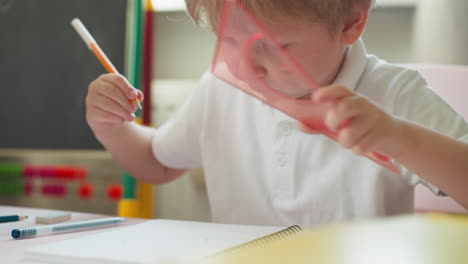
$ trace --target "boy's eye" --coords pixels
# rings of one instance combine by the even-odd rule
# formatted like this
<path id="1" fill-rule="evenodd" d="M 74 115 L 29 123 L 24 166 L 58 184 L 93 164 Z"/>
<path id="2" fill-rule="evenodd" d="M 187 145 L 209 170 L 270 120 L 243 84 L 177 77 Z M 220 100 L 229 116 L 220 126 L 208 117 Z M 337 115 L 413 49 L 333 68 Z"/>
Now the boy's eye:
<path id="1" fill-rule="evenodd" d="M 277 45 L 269 42 L 261 42 L 261 46 L 260 44 L 261 49 L 265 52 L 278 52 L 281 50 L 279 50 Z M 280 44 L 279 46 L 281 49 L 286 51 L 290 46 L 289 42 L 288 44 Z"/>
<path id="2" fill-rule="evenodd" d="M 281 48 L 284 50 L 288 50 L 288 49 L 290 46 L 290 44 L 285 44 L 281 45 Z"/>

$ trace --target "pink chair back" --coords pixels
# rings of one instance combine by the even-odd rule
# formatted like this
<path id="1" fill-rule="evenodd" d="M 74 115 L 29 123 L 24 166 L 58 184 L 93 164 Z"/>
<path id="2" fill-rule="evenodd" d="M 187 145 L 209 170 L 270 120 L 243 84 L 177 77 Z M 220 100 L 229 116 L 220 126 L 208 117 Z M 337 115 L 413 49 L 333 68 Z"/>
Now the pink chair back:
<path id="1" fill-rule="evenodd" d="M 447 102 L 459 113 L 468 121 L 468 105 L 467 101 L 468 95 L 468 66 L 443 65 L 417 64 L 405 65 L 417 69 L 428 82 L 431 87 Z M 428 189 L 422 185 L 418 185 L 415 190 L 415 212 L 440 211 L 458 213 L 468 213 L 465 209 L 452 199 L 448 197 L 437 197 Z"/>

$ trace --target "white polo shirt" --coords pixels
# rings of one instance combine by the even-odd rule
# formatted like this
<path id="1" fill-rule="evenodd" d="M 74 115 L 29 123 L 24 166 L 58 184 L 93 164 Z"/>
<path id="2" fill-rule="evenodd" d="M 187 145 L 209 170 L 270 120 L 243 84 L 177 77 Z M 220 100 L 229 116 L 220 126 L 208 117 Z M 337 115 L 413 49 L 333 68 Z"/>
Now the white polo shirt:
<path id="1" fill-rule="evenodd" d="M 413 187 L 422 180 L 404 168 L 401 175 L 394 174 L 364 157 L 357 156 L 323 135 L 308 135 L 297 129 L 297 121 L 224 82 L 207 72 L 189 99 L 173 118 L 156 131 L 153 141 L 153 151 L 158 160 L 168 167 L 186 169 L 203 166 L 213 221 L 225 223 L 285 226 L 295 224 L 305 226 L 381 216 L 413 213 Z M 369 98 L 389 113 L 402 117 L 443 133 L 468 142 L 468 124 L 430 89 L 420 75 L 416 71 L 387 63 L 366 53 L 363 43 L 359 41 L 349 48 L 345 63 L 335 82 Z M 437 188 L 427 184 L 436 193 L 440 192 Z"/>

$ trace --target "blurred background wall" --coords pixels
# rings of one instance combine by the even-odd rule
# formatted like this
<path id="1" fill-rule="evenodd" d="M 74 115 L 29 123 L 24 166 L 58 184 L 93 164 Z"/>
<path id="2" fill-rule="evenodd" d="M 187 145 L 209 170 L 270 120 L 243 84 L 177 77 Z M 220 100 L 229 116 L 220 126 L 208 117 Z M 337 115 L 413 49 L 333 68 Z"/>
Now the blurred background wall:
<path id="1" fill-rule="evenodd" d="M 447 0 L 443 1 L 435 0 L 421 0 L 414 16 L 414 36 L 413 57 L 416 62 L 423 63 L 452 64 L 459 64 L 464 65 L 468 64 L 468 19 L 466 15 L 468 11 L 468 1 L 464 0 Z"/>

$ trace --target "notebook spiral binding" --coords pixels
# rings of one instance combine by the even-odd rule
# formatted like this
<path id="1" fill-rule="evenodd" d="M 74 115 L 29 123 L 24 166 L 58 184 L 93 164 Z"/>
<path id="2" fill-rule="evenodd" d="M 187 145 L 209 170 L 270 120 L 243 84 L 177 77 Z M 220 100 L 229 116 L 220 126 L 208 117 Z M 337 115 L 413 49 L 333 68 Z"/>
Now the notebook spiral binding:
<path id="1" fill-rule="evenodd" d="M 223 256 L 231 254 L 238 252 L 243 249 L 258 247 L 263 246 L 275 241 L 285 239 L 301 231 L 301 227 L 297 225 L 294 225 L 287 228 L 271 234 L 267 235 L 237 246 L 227 249 L 209 257 L 216 257 Z"/>

